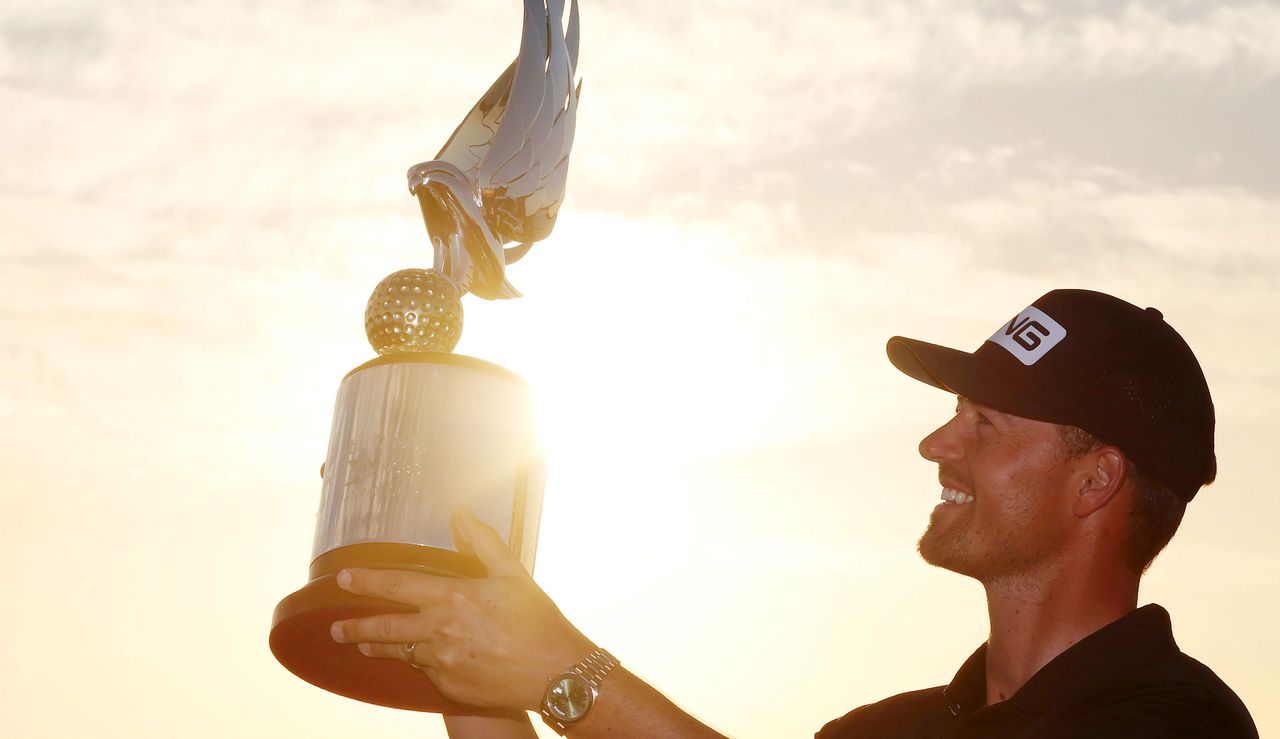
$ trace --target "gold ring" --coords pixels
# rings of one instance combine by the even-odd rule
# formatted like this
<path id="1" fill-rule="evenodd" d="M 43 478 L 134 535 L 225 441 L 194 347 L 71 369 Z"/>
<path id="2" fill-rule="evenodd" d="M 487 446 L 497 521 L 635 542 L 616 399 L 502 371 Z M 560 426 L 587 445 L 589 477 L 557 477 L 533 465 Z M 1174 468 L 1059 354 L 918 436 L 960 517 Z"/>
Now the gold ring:
<path id="1" fill-rule="evenodd" d="M 406 661 L 410 666 L 426 675 L 426 667 L 416 662 L 415 653 L 417 642 L 409 643 L 402 646 L 402 650 Z"/>

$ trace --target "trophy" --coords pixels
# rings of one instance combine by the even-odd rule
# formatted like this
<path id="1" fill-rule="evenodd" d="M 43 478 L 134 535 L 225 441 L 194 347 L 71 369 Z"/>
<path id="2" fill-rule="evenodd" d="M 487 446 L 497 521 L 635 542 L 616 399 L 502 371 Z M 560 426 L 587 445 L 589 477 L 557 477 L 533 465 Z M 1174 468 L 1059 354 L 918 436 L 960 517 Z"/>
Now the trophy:
<path id="1" fill-rule="evenodd" d="M 433 267 L 400 270 L 380 281 L 367 303 L 364 320 L 366 335 L 379 356 L 350 371 L 340 382 L 326 460 L 321 468 L 322 488 L 308 584 L 281 600 L 274 613 L 269 642 L 273 654 L 290 672 L 324 689 L 365 702 L 419 711 L 468 712 L 439 694 L 422 673 L 402 661 L 365 658 L 354 646 L 334 643 L 328 633 L 333 621 L 382 613 L 413 611 L 409 606 L 346 592 L 336 585 L 335 576 L 345 567 L 394 568 L 455 577 L 484 576 L 482 564 L 452 547 L 449 517 L 458 506 L 470 506 L 477 518 L 498 530 L 525 567 L 532 571 L 541 506 L 544 465 L 533 438 L 529 388 L 519 376 L 493 363 L 452 353 L 462 330 L 461 296 L 469 292 L 489 300 L 519 297 L 504 272 L 553 228 L 564 193 L 580 87 L 573 84 L 578 52 L 578 11 L 572 0 L 565 30 L 563 0 L 525 0 L 520 53 L 469 112 L 434 159 L 408 169 L 409 190 L 418 200 L 433 252 Z"/>

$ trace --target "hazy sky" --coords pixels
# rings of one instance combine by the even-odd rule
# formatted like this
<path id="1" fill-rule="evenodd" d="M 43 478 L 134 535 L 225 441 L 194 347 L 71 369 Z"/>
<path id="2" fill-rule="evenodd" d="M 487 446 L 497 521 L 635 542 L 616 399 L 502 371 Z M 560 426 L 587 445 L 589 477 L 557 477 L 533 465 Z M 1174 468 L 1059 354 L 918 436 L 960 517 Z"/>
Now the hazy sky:
<path id="1" fill-rule="evenodd" d="M 954 400 L 896 373 L 883 357 L 884 340 L 896 333 L 973 349 L 1005 319 L 1053 287 L 1091 287 L 1159 308 L 1197 351 L 1218 403 L 1220 479 L 1193 502 L 1181 532 L 1147 577 L 1141 599 L 1169 606 L 1180 645 L 1228 680 L 1252 708 L 1263 736 L 1280 731 L 1274 622 L 1280 606 L 1273 471 L 1280 397 L 1280 2 L 813 2 L 785 10 L 777 3 L 582 2 L 581 107 L 566 201 L 554 235 L 508 272 L 524 299 L 492 305 L 469 297 L 461 352 L 507 365 L 534 384 L 550 459 L 537 578 L 585 632 L 696 715 L 741 738 L 809 735 L 833 716 L 898 691 L 945 683 L 986 634 L 979 586 L 920 563 L 913 547 L 939 494 L 933 467 L 915 456 L 917 439 L 945 420 Z M 0 554 L 10 566 L 0 654 L 0 735 L 27 737 L 443 737 L 438 718 L 369 706 L 313 689 L 276 664 L 265 643 L 275 602 L 305 582 L 334 393 L 343 374 L 373 355 L 362 334 L 363 303 L 383 275 L 431 260 L 405 169 L 432 156 L 519 46 L 519 2 L 68 2 L 0 2 L 0 399 Z M 578 543 L 588 526 L 609 534 L 586 558 Z"/>

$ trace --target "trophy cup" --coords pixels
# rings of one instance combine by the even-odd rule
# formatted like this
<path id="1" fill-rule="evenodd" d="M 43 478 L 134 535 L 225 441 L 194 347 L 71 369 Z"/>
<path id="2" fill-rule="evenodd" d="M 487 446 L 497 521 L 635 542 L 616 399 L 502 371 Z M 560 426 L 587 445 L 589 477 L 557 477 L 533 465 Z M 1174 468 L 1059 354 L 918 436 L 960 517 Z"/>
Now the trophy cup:
<path id="1" fill-rule="evenodd" d="M 308 584 L 281 600 L 274 613 L 269 642 L 273 654 L 290 672 L 324 689 L 366 702 L 411 710 L 455 713 L 469 710 L 442 697 L 422 674 L 403 662 L 368 658 L 329 637 L 330 624 L 340 619 L 414 610 L 404 605 L 349 593 L 336 586 L 335 575 L 345 567 L 396 568 L 457 577 L 483 576 L 482 564 L 452 548 L 449 520 L 461 504 L 505 536 L 510 548 L 532 572 L 541 505 L 544 465 L 533 438 L 528 386 L 518 375 L 492 363 L 451 353 L 463 328 L 461 298 L 468 291 L 488 300 L 519 297 L 504 271 L 550 233 L 563 199 L 580 87 L 573 84 L 578 48 L 577 0 L 571 1 L 567 31 L 563 23 L 564 0 L 525 0 L 520 53 L 469 112 L 436 157 L 408 170 L 409 190 L 418 200 L 433 250 L 433 268 L 400 270 L 382 280 L 370 297 L 365 314 L 365 331 L 378 356 L 349 372 L 339 386 L 326 460 L 321 468 L 322 490 Z"/>

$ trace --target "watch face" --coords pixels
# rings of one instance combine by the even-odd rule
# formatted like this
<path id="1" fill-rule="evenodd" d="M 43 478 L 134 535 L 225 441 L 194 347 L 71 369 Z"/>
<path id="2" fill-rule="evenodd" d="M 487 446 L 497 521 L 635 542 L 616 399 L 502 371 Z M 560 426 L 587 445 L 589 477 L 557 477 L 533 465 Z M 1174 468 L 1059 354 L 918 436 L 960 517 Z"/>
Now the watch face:
<path id="1" fill-rule="evenodd" d="M 575 675 L 561 675 L 551 686 L 548 692 L 546 704 L 548 709 L 557 719 L 567 722 L 575 721 L 583 716 L 591 706 L 594 696 L 589 686 L 580 678 Z"/>

